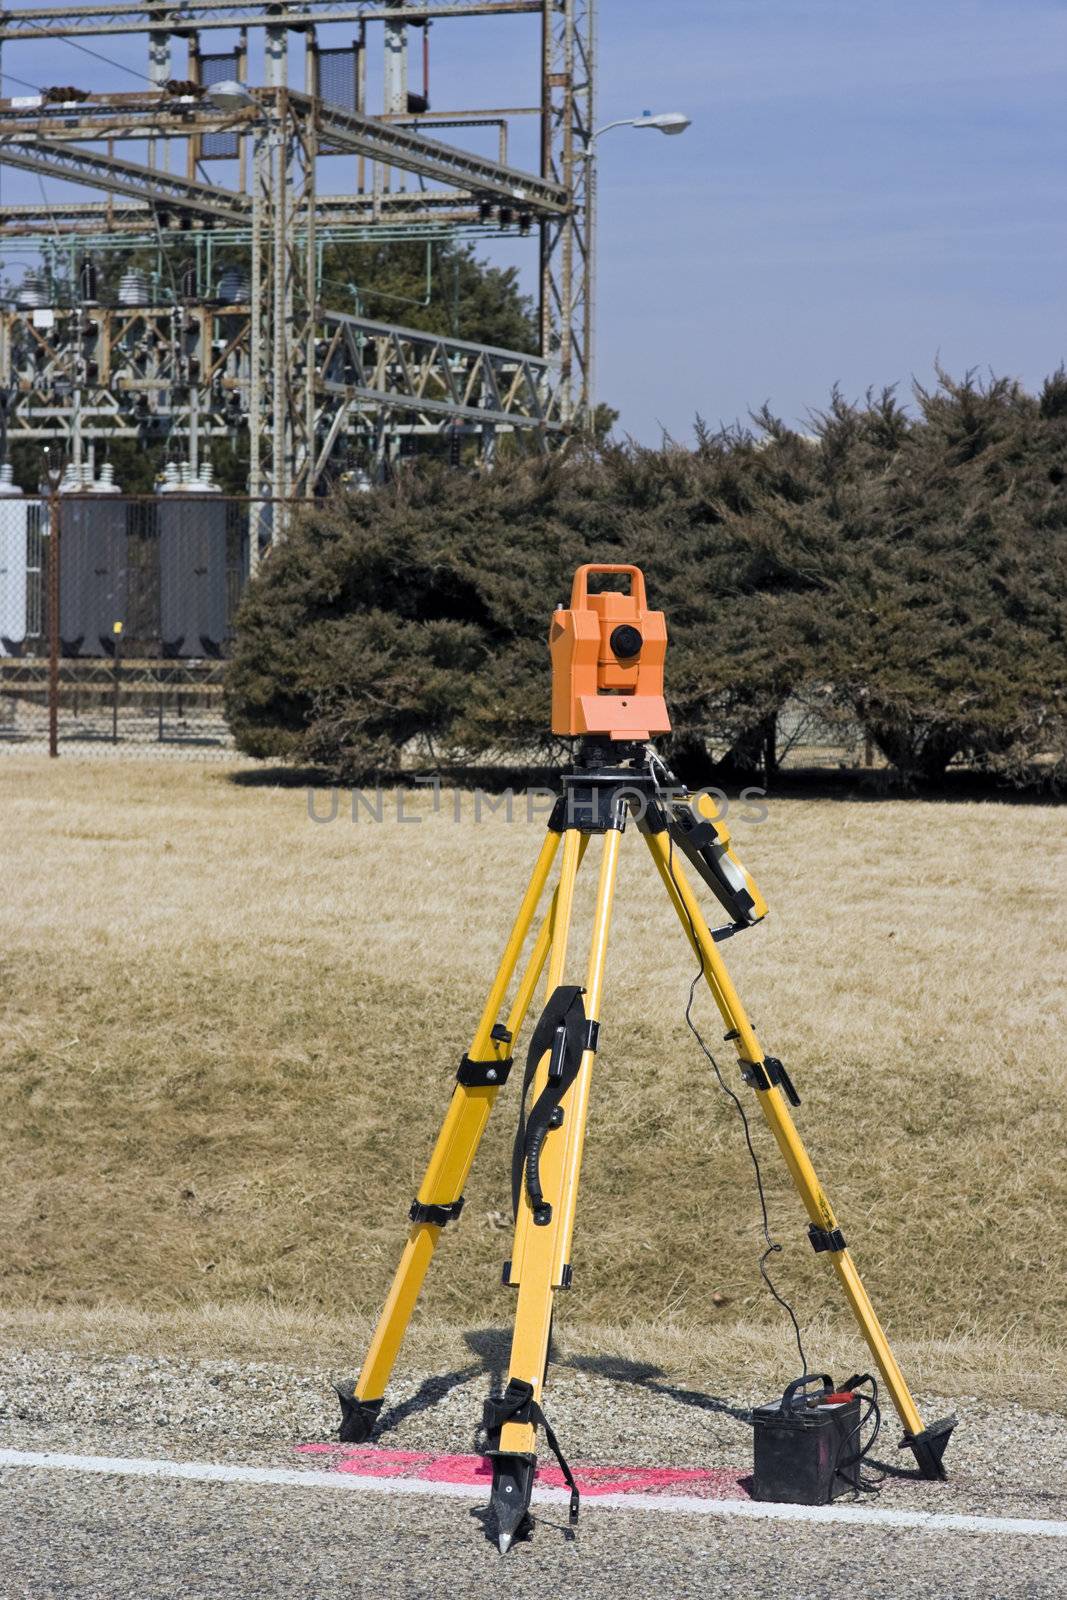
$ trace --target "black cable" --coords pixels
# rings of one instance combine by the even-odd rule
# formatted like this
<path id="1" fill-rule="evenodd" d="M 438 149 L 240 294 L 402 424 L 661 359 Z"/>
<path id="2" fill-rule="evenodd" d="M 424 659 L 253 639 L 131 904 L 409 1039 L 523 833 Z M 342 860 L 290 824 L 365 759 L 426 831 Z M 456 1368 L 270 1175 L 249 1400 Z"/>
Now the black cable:
<path id="1" fill-rule="evenodd" d="M 858 1398 L 868 1402 L 867 1411 L 841 1441 L 835 1462 L 833 1478 L 854 1466 L 859 1467 L 872 1450 L 880 1432 L 881 1424 L 881 1411 L 878 1401 L 878 1384 L 872 1374 L 851 1377 L 842 1388 L 855 1393 L 862 1384 L 871 1384 L 871 1395 L 859 1393 Z M 878 1494 L 886 1475 L 884 1468 L 880 1479 L 864 1478 L 862 1471 L 857 1471 L 856 1482 L 852 1487 L 859 1493 Z M 845 1451 L 853 1440 L 860 1444 L 863 1429 L 874 1416 L 874 1427 L 867 1441 L 848 1459 L 842 1459 Z"/>
<path id="2" fill-rule="evenodd" d="M 691 983 L 685 1013 L 685 1021 L 707 1059 L 712 1065 L 721 1090 L 732 1100 L 740 1117 L 749 1154 L 754 1170 L 762 1217 L 762 1229 L 767 1247 L 760 1256 L 758 1264 L 760 1274 L 774 1299 L 787 1313 L 791 1321 L 803 1370 L 802 1376 L 808 1376 L 809 1369 L 797 1316 L 791 1304 L 776 1287 L 765 1265 L 771 1256 L 782 1251 L 782 1245 L 773 1239 L 770 1231 L 768 1210 L 760 1164 L 754 1146 L 747 1116 L 740 1099 L 727 1083 L 715 1057 L 705 1042 L 692 1018 L 692 1011 L 697 986 L 706 975 L 705 960 L 694 922 L 675 876 L 673 864 L 673 836 L 668 819 L 668 847 L 667 870 L 689 925 L 693 945 L 698 954 L 699 967 Z"/>

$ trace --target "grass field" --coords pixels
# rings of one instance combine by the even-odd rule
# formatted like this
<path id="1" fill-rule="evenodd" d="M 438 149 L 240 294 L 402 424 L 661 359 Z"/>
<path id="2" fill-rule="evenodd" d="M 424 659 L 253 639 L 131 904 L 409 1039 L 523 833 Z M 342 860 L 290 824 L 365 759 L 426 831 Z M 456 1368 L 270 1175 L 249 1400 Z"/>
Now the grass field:
<path id="1" fill-rule="evenodd" d="M 42 1329 L 189 1326 L 241 1328 L 364 1328 L 384 1293 L 404 1234 L 404 1220 L 544 824 L 494 815 L 474 824 L 471 795 L 434 813 L 430 794 L 405 795 L 406 826 L 388 801 L 385 822 L 309 821 L 306 792 L 239 769 L 9 760 L 0 768 L 3 874 L 0 945 L 3 992 L 0 1289 L 8 1329 L 19 1333 L 32 1309 Z M 1064 813 L 1050 806 L 772 799 L 765 823 L 737 822 L 734 837 L 772 906 L 767 924 L 724 948 L 767 1049 L 783 1057 L 805 1100 L 797 1119 L 876 1303 L 895 1338 L 939 1340 L 972 1365 L 1006 1370 L 1057 1339 L 1064 1317 L 1067 1210 L 1064 1171 Z M 640 841 L 627 835 L 624 851 L 566 1322 L 610 1325 L 636 1348 L 758 1337 L 787 1350 L 788 1328 L 758 1279 L 759 1213 L 740 1127 L 683 1024 L 691 960 Z M 513 1306 L 498 1277 L 509 1248 L 508 1164 L 517 1095 L 514 1080 L 500 1100 L 457 1227 L 445 1237 L 425 1295 L 425 1326 L 502 1324 Z M 785 1247 L 773 1269 L 804 1320 L 836 1339 L 849 1322 L 830 1271 L 809 1251 L 802 1213 L 762 1125 L 756 1127 L 775 1230 Z M 697 1010 L 710 1041 L 722 1032 L 703 996 Z"/>

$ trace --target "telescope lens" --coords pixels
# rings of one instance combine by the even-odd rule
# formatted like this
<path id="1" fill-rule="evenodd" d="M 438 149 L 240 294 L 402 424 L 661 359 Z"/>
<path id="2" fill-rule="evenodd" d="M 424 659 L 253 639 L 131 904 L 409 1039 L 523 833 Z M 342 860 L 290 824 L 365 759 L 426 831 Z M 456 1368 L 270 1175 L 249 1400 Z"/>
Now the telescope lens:
<path id="1" fill-rule="evenodd" d="M 631 625 L 625 624 L 616 627 L 611 633 L 609 642 L 612 650 L 617 657 L 624 659 L 632 658 L 640 652 L 643 642 L 642 636 L 637 628 Z"/>

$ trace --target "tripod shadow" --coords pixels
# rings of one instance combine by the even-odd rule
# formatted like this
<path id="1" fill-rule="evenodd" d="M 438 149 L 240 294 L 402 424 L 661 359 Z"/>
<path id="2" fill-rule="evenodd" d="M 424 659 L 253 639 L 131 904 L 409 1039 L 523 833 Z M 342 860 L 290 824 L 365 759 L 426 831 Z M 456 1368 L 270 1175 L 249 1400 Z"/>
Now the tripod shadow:
<path id="1" fill-rule="evenodd" d="M 863 1467 L 877 1470 L 883 1478 L 892 1478 L 907 1482 L 922 1482 L 926 1481 L 922 1472 L 917 1465 L 908 1468 L 902 1467 L 891 1462 L 884 1461 L 872 1456 L 864 1457 Z"/>
<path id="2" fill-rule="evenodd" d="M 407 1419 L 431 1409 L 442 1401 L 450 1391 L 477 1376 L 483 1368 L 477 1363 L 463 1369 L 425 1379 L 414 1394 L 383 1412 L 375 1432 L 385 1432 L 398 1426 Z"/>
<path id="3" fill-rule="evenodd" d="M 375 1434 L 383 1434 L 395 1428 L 411 1417 L 433 1410 L 452 1390 L 485 1374 L 488 1378 L 487 1393 L 495 1393 L 503 1389 L 510 1346 L 510 1330 L 488 1328 L 465 1332 L 464 1339 L 475 1360 L 462 1368 L 426 1378 L 413 1395 L 384 1409 L 375 1428 Z M 476 1433 L 476 1448 L 480 1449 L 484 1430 L 480 1423 Z"/>
<path id="4" fill-rule="evenodd" d="M 497 1392 L 503 1389 L 510 1355 L 511 1328 L 484 1328 L 466 1331 L 463 1336 L 465 1344 L 480 1363 L 479 1369 L 488 1375 L 491 1392 Z"/>
<path id="5" fill-rule="evenodd" d="M 682 1387 L 669 1381 L 664 1371 L 651 1363 L 637 1362 L 623 1358 L 577 1355 L 559 1363 L 577 1370 L 588 1372 L 615 1382 L 630 1384 L 683 1405 L 728 1416 L 741 1423 L 751 1426 L 751 1409 L 737 1405 L 725 1398 Z"/>
<path id="6" fill-rule="evenodd" d="M 613 1382 L 635 1386 L 683 1405 L 728 1416 L 743 1424 L 751 1426 L 751 1408 L 738 1405 L 723 1397 L 683 1387 L 671 1382 L 664 1371 L 654 1364 L 617 1357 L 586 1355 L 562 1356 L 553 1342 L 549 1351 L 549 1364 L 598 1376 Z M 470 1350 L 480 1359 L 481 1367 L 489 1376 L 491 1392 L 503 1390 L 510 1351 L 510 1330 L 488 1328 L 465 1332 L 464 1340 Z"/>
<path id="7" fill-rule="evenodd" d="M 460 1369 L 425 1379 L 414 1394 L 383 1411 L 377 1430 L 380 1434 L 395 1428 L 408 1418 L 430 1411 L 454 1389 L 484 1374 L 486 1395 L 501 1393 L 505 1385 L 510 1349 L 511 1329 L 490 1327 L 465 1331 L 463 1340 L 475 1359 Z M 589 1355 L 562 1356 L 553 1344 L 548 1355 L 550 1364 L 589 1374 L 636 1388 L 697 1410 L 727 1416 L 744 1425 L 751 1426 L 751 1410 L 724 1397 L 688 1388 L 669 1380 L 664 1370 L 653 1364 L 616 1357 Z M 918 1476 L 917 1472 L 886 1464 L 884 1469 L 889 1475 L 905 1478 Z M 486 1446 L 484 1423 L 480 1421 L 475 1431 L 474 1448 L 480 1451 Z"/>

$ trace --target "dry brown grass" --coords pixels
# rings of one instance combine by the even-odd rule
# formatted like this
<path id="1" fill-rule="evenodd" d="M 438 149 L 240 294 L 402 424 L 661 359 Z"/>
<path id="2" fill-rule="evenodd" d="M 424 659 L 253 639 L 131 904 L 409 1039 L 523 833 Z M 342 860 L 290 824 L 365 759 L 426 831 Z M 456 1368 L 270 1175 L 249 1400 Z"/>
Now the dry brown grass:
<path id="1" fill-rule="evenodd" d="M 151 1317 L 195 1316 L 210 1301 L 234 1330 L 245 1316 L 364 1326 L 383 1296 L 404 1232 L 404 1218 L 543 827 L 495 818 L 457 826 L 423 794 L 404 803 L 422 824 L 309 823 L 303 789 L 239 784 L 222 768 L 6 760 L 0 771 L 4 889 L 0 933 L 3 985 L 0 1285 L 6 1303 L 76 1318 L 99 1301 Z M 1063 1160 L 1063 812 L 1038 806 L 780 801 L 762 826 L 738 825 L 736 837 L 773 908 L 767 925 L 724 948 L 767 1047 L 784 1057 L 805 1099 L 798 1120 L 877 1304 L 895 1337 L 932 1337 L 1005 1367 L 1063 1325 L 1066 1218 Z M 683 1025 L 690 958 L 638 840 L 626 838 L 566 1322 L 611 1325 L 630 1342 L 736 1338 L 757 1323 L 779 1351 L 789 1340 L 754 1268 L 760 1238 L 752 1175 L 738 1126 Z M 445 1240 L 426 1293 L 426 1323 L 501 1324 L 513 1304 L 499 1284 L 516 1082 L 502 1096 L 458 1225 Z M 774 1227 L 786 1247 L 775 1270 L 806 1320 L 848 1324 L 831 1276 L 807 1247 L 801 1211 L 760 1126 Z M 722 1032 L 701 1000 L 708 1039 Z"/>

